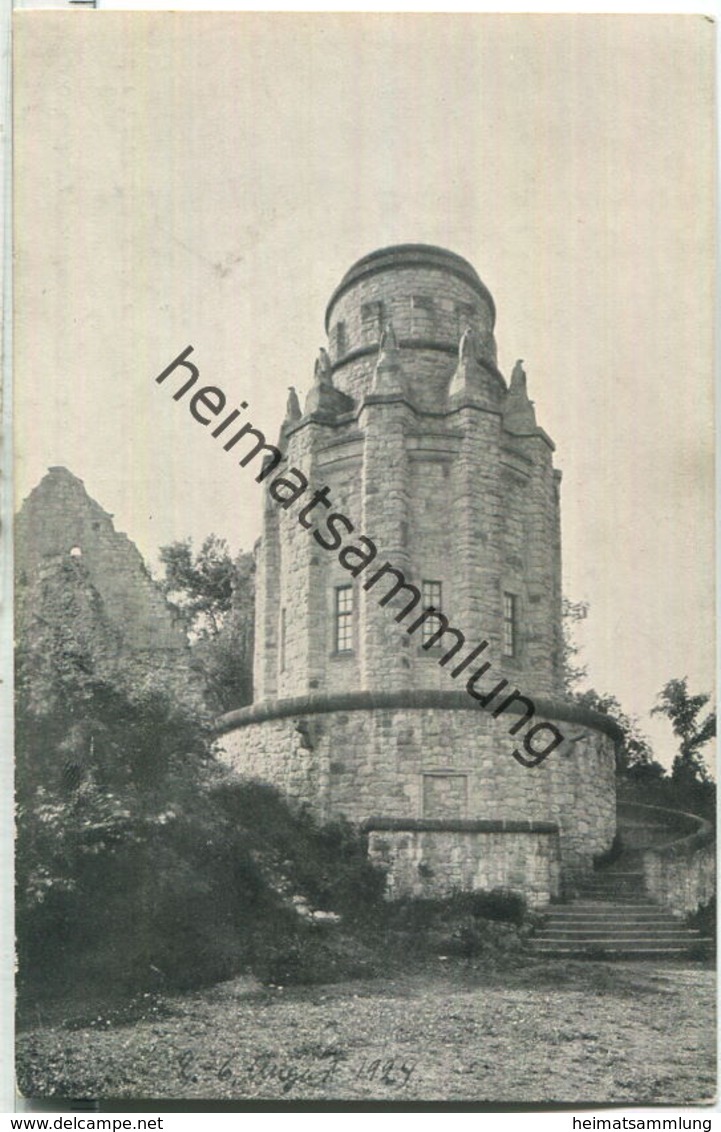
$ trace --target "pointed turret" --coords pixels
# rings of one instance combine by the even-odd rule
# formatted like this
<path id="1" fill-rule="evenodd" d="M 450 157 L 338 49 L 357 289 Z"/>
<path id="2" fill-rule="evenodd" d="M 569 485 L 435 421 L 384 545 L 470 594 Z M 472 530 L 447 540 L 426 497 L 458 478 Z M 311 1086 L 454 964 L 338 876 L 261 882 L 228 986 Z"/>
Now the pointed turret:
<path id="1" fill-rule="evenodd" d="M 319 349 L 319 354 L 316 360 L 314 374 L 316 384 L 332 386 L 332 369 L 329 356 L 325 348 L 321 346 Z"/>
<path id="2" fill-rule="evenodd" d="M 515 364 L 512 373 L 509 390 L 503 409 L 503 419 L 505 430 L 514 433 L 523 433 L 536 432 L 538 428 L 535 413 L 533 402 L 529 399 L 527 389 L 527 376 L 524 369 L 522 360 L 518 360 Z"/>
<path id="3" fill-rule="evenodd" d="M 448 393 L 449 399 L 456 402 L 460 399 L 468 399 L 479 400 L 484 399 L 485 381 L 483 372 L 478 362 L 479 350 L 478 334 L 468 326 L 460 339 L 458 351 L 458 364 L 450 382 Z"/>
<path id="4" fill-rule="evenodd" d="M 400 394 L 407 395 L 407 385 L 400 359 L 400 350 L 392 322 L 387 322 L 380 339 L 378 359 L 375 367 L 372 390 L 373 394 Z"/>
<path id="5" fill-rule="evenodd" d="M 291 423 L 301 419 L 302 413 L 300 403 L 294 386 L 290 386 L 287 401 L 285 419 L 286 423 Z"/>
<path id="6" fill-rule="evenodd" d="M 352 399 L 335 388 L 333 383 L 332 372 L 332 367 L 329 356 L 325 348 L 320 347 L 314 370 L 314 383 L 307 396 L 305 404 L 305 416 L 318 412 L 328 415 L 334 415 L 350 410 L 354 404 Z"/>

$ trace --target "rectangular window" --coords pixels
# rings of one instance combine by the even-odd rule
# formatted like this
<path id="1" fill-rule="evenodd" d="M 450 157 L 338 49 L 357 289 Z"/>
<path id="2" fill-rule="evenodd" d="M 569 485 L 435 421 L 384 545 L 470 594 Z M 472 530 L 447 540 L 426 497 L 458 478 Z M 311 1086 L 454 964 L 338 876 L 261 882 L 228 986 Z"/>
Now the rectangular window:
<path id="1" fill-rule="evenodd" d="M 411 332 L 416 336 L 426 336 L 432 333 L 434 329 L 434 303 L 432 298 L 426 296 L 414 295 L 411 299 Z"/>
<path id="2" fill-rule="evenodd" d="M 422 583 L 422 592 L 423 610 L 431 609 L 435 612 L 442 612 L 442 582 L 425 580 Z M 432 638 L 439 628 L 439 624 L 436 618 L 428 618 L 422 624 L 422 645 Z M 441 638 L 431 647 L 440 647 Z"/>
<path id="3" fill-rule="evenodd" d="M 364 345 L 377 343 L 380 339 L 384 322 L 384 309 L 382 301 L 371 301 L 361 304 L 361 337 Z"/>
<path id="4" fill-rule="evenodd" d="M 370 301 L 361 304 L 361 318 L 363 322 L 374 322 L 378 323 L 382 320 L 383 312 L 383 305 L 382 301 Z"/>
<path id="5" fill-rule="evenodd" d="M 503 595 L 503 655 L 513 657 L 517 655 L 517 596 L 506 591 Z"/>
<path id="6" fill-rule="evenodd" d="M 335 589 L 335 652 L 348 652 L 353 650 L 353 586 L 342 586 Z"/>
<path id="7" fill-rule="evenodd" d="M 477 316 L 477 307 L 473 304 L 458 302 L 455 307 L 455 311 L 457 323 L 457 329 L 459 336 L 462 335 L 468 326 L 473 324 Z"/>
<path id="8" fill-rule="evenodd" d="M 344 321 L 339 321 L 335 326 L 333 330 L 333 344 L 336 361 L 344 356 L 347 350 L 346 325 Z"/>

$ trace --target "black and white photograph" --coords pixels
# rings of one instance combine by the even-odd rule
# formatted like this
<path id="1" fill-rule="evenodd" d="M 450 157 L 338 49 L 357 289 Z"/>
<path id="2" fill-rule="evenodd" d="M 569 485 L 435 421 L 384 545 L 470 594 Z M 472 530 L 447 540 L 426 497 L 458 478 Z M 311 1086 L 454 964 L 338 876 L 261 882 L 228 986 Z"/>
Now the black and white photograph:
<path id="1" fill-rule="evenodd" d="M 14 13 L 13 293 L 16 1084 L 23 1105 L 216 1105 L 320 1111 L 421 1104 L 495 1111 L 671 1106 L 684 1114 L 663 1128 L 709 1130 L 716 1093 L 714 527 L 715 23 L 704 15 L 105 11 L 82 6 Z"/>

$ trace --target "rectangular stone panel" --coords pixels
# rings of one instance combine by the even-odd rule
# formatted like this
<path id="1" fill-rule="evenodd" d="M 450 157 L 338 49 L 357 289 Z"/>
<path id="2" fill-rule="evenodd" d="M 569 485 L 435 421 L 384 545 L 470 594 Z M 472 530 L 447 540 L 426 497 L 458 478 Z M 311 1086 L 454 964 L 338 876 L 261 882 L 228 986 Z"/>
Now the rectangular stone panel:
<path id="1" fill-rule="evenodd" d="M 459 774 L 424 774 L 423 779 L 423 818 L 460 819 L 466 817 L 467 807 L 467 776 Z"/>

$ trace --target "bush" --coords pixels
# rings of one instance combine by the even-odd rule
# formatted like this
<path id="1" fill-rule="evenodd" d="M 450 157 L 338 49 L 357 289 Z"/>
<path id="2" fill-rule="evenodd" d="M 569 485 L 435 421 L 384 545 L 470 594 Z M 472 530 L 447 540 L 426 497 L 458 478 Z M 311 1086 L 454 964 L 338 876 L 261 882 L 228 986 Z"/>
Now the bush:
<path id="1" fill-rule="evenodd" d="M 702 906 L 695 912 L 686 917 L 686 926 L 699 931 L 701 939 L 711 940 L 711 944 L 700 944 L 693 950 L 698 953 L 692 957 L 705 958 L 710 958 L 715 955 L 717 934 L 717 912 L 716 899 L 714 895 L 708 903 Z"/>
<path id="2" fill-rule="evenodd" d="M 19 994 L 23 1001 L 39 996 L 73 994 L 81 985 L 88 996 L 105 988 L 119 994 L 187 989 L 213 983 L 251 969 L 268 982 L 321 981 L 359 972 L 364 964 L 340 945 L 343 933 L 303 918 L 292 898 L 303 899 L 305 908 L 339 912 L 344 925 L 368 920 L 382 903 L 384 876 L 368 860 L 362 838 L 345 822 L 321 827 L 308 814 L 294 811 L 270 786 L 235 781 L 212 774 L 197 780 L 197 794 L 157 815 L 123 809 L 115 826 L 107 817 L 101 821 L 103 794 L 82 805 L 76 795 L 68 803 L 45 803 L 24 827 L 18 908 Z M 35 898 L 28 899 L 28 879 L 35 876 Z M 41 883 L 44 868 L 50 879 L 44 890 Z"/>
<path id="3" fill-rule="evenodd" d="M 617 830 L 614 835 L 611 845 L 607 850 L 593 858 L 593 866 L 594 870 L 602 869 L 608 866 L 620 858 L 624 850 L 624 846 L 620 832 Z"/>
<path id="4" fill-rule="evenodd" d="M 393 902 L 390 918 L 400 925 L 420 930 L 430 927 L 439 919 L 448 919 L 465 916 L 484 920 L 505 922 L 521 925 L 528 911 L 524 897 L 518 893 L 502 889 L 495 889 L 490 891 L 458 891 L 445 898 L 407 898 Z"/>
<path id="5" fill-rule="evenodd" d="M 348 978 L 361 978 L 379 974 L 382 968 L 374 951 L 360 940 L 345 933 L 342 929 L 333 928 L 324 932 L 302 925 L 290 930 L 282 938 L 266 939 L 253 962 L 253 971 L 265 985 L 286 986 L 301 984 L 325 984 Z"/>

